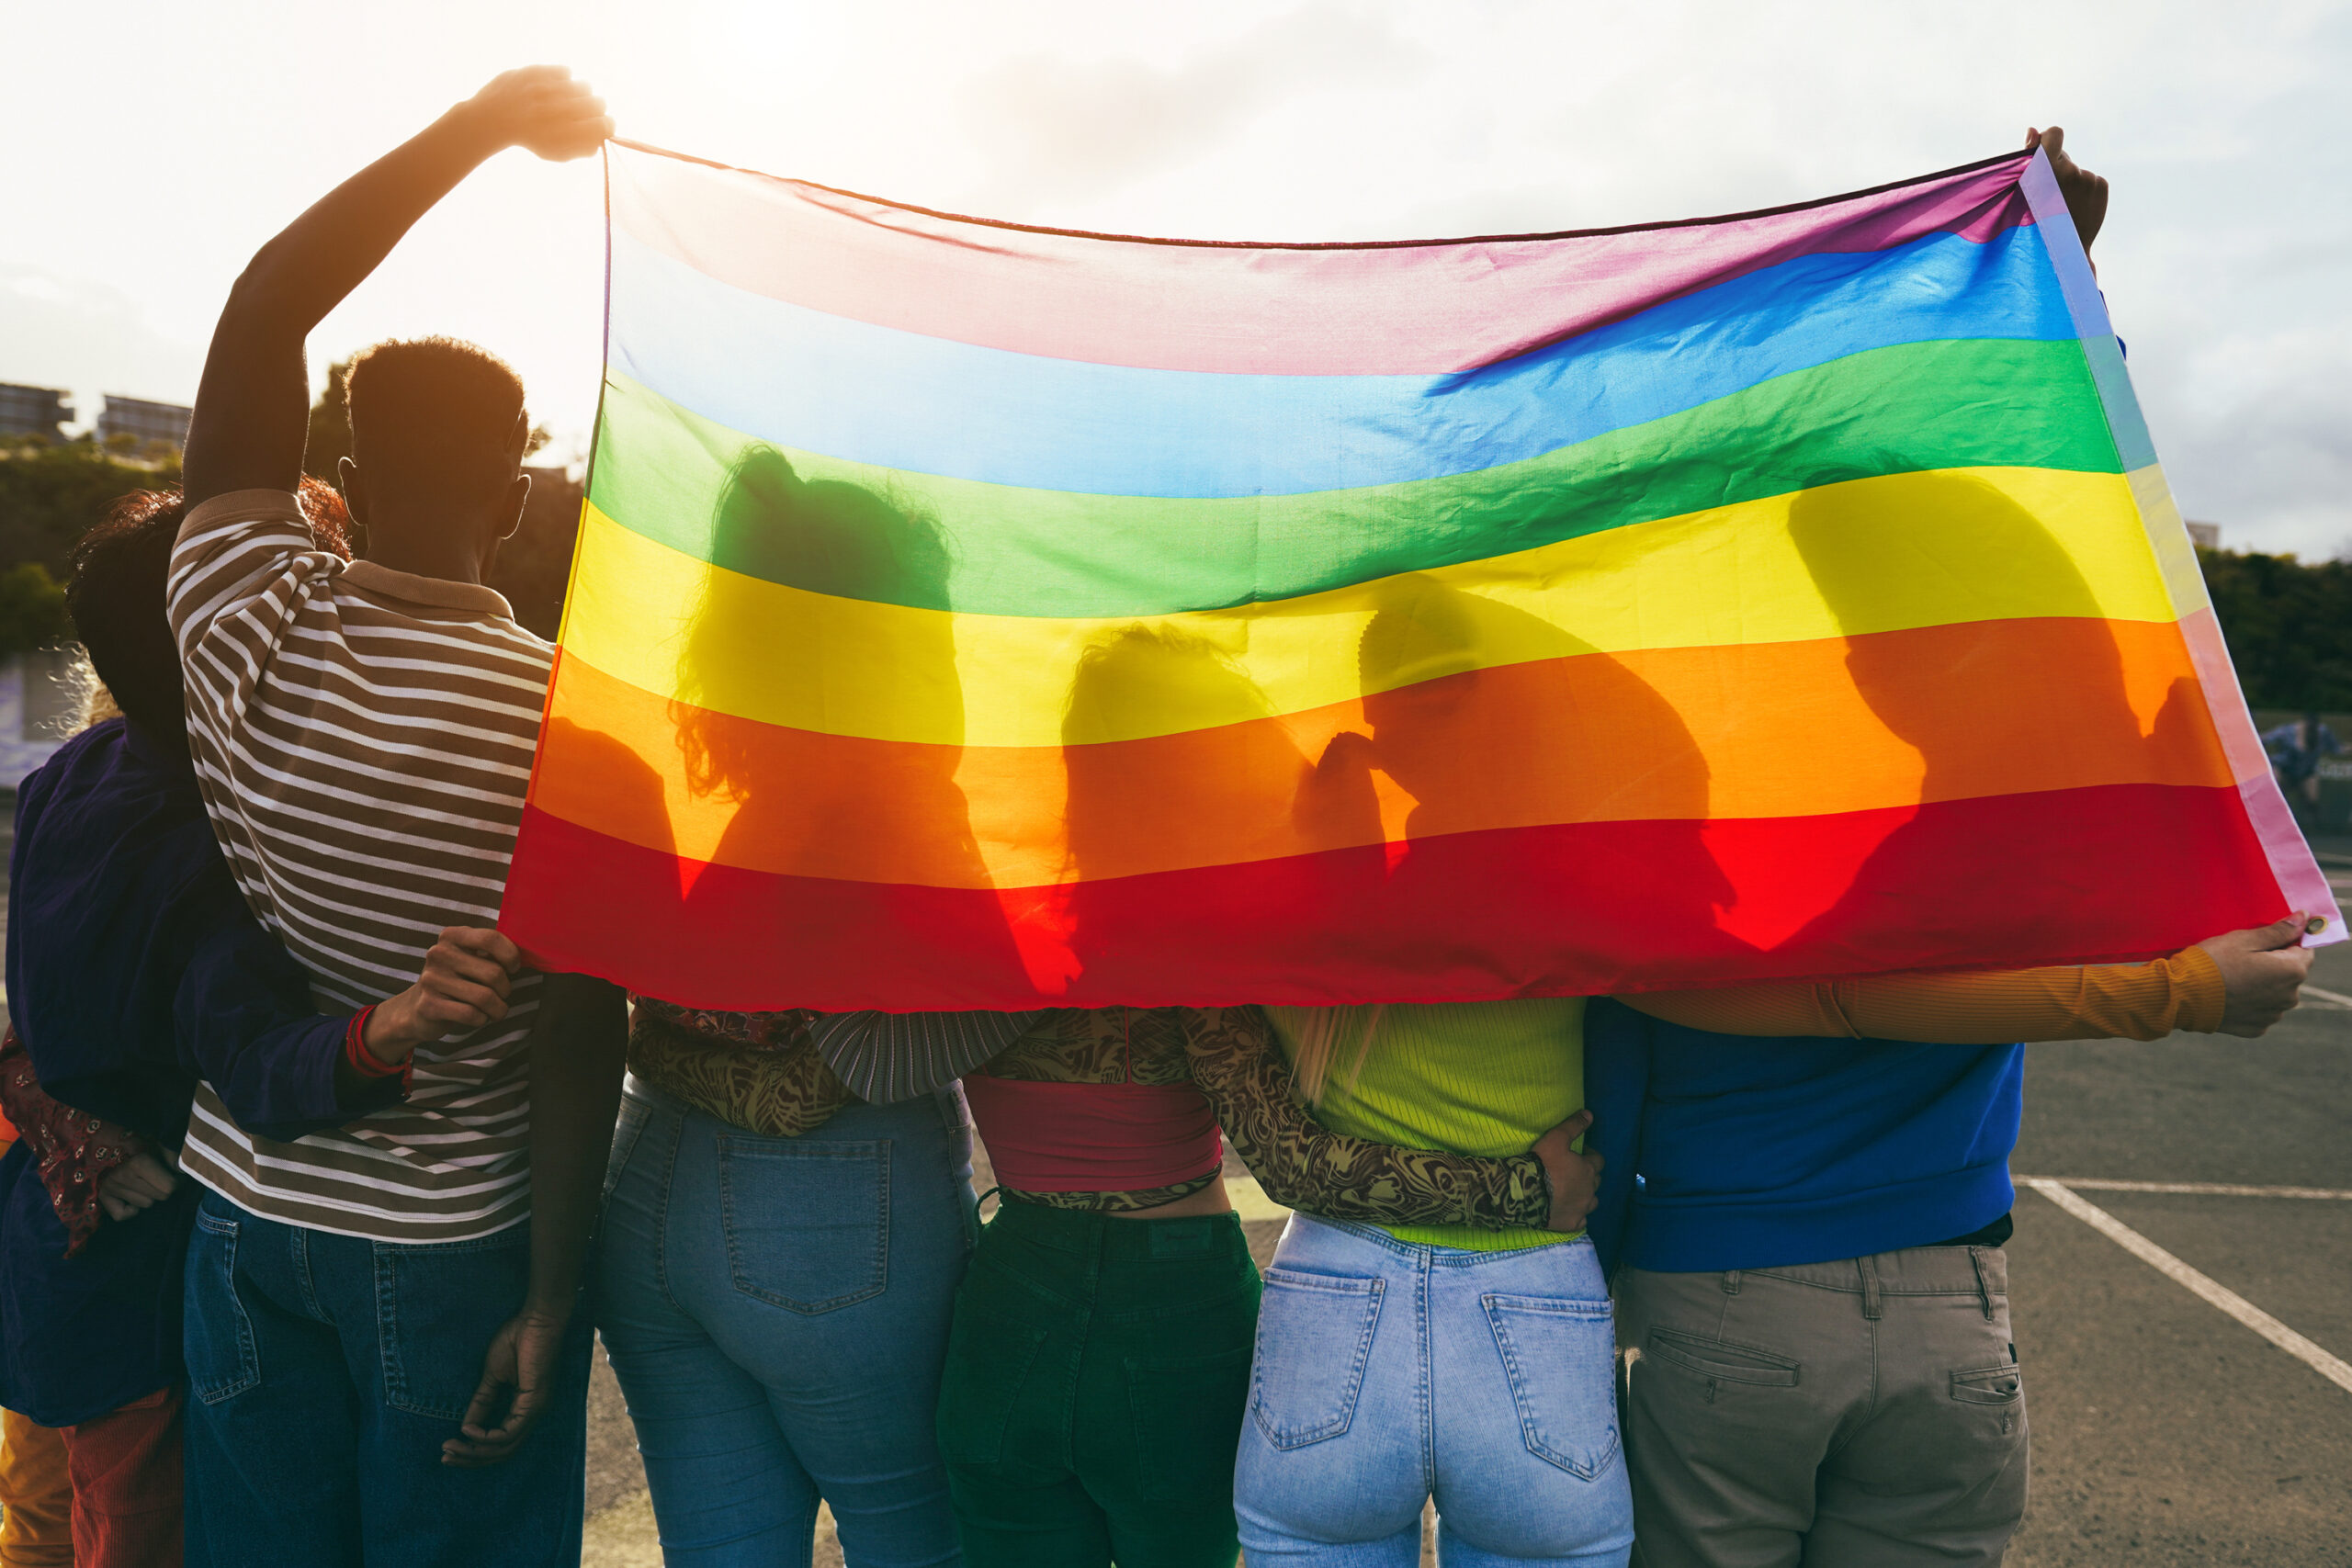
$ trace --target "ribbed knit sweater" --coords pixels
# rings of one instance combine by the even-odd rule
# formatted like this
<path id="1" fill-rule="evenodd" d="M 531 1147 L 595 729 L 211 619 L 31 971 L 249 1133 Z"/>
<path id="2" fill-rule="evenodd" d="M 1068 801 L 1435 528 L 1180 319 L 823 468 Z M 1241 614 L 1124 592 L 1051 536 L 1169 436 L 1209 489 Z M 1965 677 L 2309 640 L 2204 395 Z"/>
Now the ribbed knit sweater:
<path id="1" fill-rule="evenodd" d="M 1392 1145 L 1489 1156 L 1525 1154 L 1536 1138 L 1584 1106 L 1583 998 L 1439 1004 L 1396 1004 L 1384 1008 L 1359 1071 L 1347 1060 L 1336 1061 L 1316 1111 L 1317 1119 L 1333 1131 Z M 1575 1239 L 1568 1234 L 1539 1229 L 1488 1230 L 1466 1226 L 1383 1226 L 1400 1241 L 1481 1251 L 1510 1250 Z M 1295 1029 L 1307 1010 L 1269 1007 L 1266 1011 L 1286 1053 L 1295 1051 Z"/>

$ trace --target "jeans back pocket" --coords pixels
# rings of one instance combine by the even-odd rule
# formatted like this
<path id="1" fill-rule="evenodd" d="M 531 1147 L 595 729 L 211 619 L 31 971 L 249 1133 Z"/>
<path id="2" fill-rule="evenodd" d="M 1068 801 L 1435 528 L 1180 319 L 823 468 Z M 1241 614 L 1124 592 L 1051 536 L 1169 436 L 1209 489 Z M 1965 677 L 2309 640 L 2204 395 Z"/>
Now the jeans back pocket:
<path id="1" fill-rule="evenodd" d="M 1351 1423 L 1374 1337 L 1386 1282 L 1381 1279 L 1331 1276 L 1270 1268 L 1265 1271 L 1251 1378 L 1250 1416 L 1269 1443 L 1280 1450 L 1303 1448 L 1343 1434 Z"/>
<path id="2" fill-rule="evenodd" d="M 1615 1353 L 1611 1309 L 1608 1302 L 1487 1294 L 1482 1299 L 1529 1452 L 1583 1480 L 1593 1480 L 1608 1468 L 1620 1447 L 1615 1402 Z"/>
<path id="3" fill-rule="evenodd" d="M 184 1344 L 191 1391 L 203 1404 L 215 1404 L 255 1386 L 261 1379 L 253 1325 L 238 1292 L 236 1269 L 240 1226 L 236 1220 L 209 1212 L 218 1199 L 209 1197 L 197 1213 L 187 1264 Z"/>
<path id="4" fill-rule="evenodd" d="M 890 1141 L 813 1142 L 752 1135 L 720 1134 L 718 1154 L 722 1217 L 731 1282 L 741 1294 L 806 1315 L 833 1311 L 879 1295 L 887 1286 Z"/>
<path id="5" fill-rule="evenodd" d="M 482 1374 L 484 1353 L 493 1337 L 522 1303 L 529 1280 L 530 1227 L 527 1222 L 482 1236 L 450 1243 L 371 1243 L 384 1404 L 392 1409 L 437 1421 L 456 1422 L 464 1416 Z"/>

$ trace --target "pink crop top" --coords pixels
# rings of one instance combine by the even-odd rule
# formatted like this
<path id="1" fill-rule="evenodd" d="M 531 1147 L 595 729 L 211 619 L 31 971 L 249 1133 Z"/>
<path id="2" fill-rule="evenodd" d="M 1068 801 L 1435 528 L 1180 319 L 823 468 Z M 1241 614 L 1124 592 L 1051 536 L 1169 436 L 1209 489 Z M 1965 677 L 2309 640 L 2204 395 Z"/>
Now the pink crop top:
<path id="1" fill-rule="evenodd" d="M 999 1181 L 1014 1191 L 1057 1192 L 1136 1191 L 1181 1183 L 1216 1172 L 1224 1160 L 1220 1128 L 1208 1100 L 1190 1085 L 1068 1083 L 1004 1078 L 976 1071 L 962 1079 L 975 1123 L 987 1146 Z"/>

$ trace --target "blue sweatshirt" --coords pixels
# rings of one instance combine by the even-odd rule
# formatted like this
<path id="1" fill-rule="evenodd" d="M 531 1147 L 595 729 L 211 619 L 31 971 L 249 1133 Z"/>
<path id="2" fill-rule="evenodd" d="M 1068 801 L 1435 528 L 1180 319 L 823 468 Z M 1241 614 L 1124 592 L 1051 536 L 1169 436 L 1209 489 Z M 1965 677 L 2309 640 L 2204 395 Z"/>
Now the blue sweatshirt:
<path id="1" fill-rule="evenodd" d="M 242 1125 L 277 1138 L 295 1138 L 398 1099 L 397 1077 L 369 1084 L 365 1105 L 338 1104 L 334 1071 L 348 1018 L 318 1015 L 303 972 L 248 912 L 213 836 L 189 762 L 118 719 L 78 735 L 19 786 L 5 966 L 10 1015 L 43 1089 L 55 1100 L 118 1123 L 168 1149 L 181 1143 L 197 1077 L 209 1080 Z M 65 1235 L 22 1143 L 0 1161 L 0 1404 L 49 1427 L 74 1424 L 153 1393 L 180 1376 L 181 1264 L 198 1190 L 184 1178 L 172 1198 L 125 1222 L 104 1221 L 82 1254 L 64 1258 Z"/>
<path id="2" fill-rule="evenodd" d="M 1951 1240 L 1980 1230 L 2007 1214 L 2015 1198 L 2007 1168 L 2021 1117 L 2023 1047 L 1941 1045 L 1838 1038 L 1762 1039 L 1718 1034 L 1657 1021 L 1612 1000 L 1595 1000 L 1586 1021 L 1587 1104 L 1596 1115 L 1591 1142 L 1606 1158 L 1600 1201 L 1589 1226 L 1606 1264 L 1684 1273 L 1831 1261 Z"/>

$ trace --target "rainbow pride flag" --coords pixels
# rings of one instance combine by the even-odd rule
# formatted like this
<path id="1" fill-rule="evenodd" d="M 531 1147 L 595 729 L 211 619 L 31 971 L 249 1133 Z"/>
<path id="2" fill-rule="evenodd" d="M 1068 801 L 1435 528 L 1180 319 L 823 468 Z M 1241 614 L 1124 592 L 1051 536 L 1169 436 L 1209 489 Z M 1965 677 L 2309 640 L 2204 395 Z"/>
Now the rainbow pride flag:
<path id="1" fill-rule="evenodd" d="M 2091 274 L 2044 158 L 2018 153 L 1857 195 L 1733 218 L 1577 233 L 1380 244 L 1224 244 L 1080 234 L 954 217 L 625 144 L 610 148 L 608 368 L 558 668 L 505 906 L 506 927 L 541 960 L 694 1006 L 829 1010 L 1494 998 L 1906 968 L 2136 958 L 2301 908 L 2341 919 L 2267 771 Z"/>

